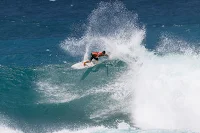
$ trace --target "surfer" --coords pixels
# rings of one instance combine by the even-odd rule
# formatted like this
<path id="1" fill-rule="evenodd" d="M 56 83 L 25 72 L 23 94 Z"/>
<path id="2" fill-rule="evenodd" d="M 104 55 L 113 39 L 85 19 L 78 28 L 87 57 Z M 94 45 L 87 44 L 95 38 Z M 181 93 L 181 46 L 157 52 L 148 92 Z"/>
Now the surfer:
<path id="1" fill-rule="evenodd" d="M 93 60 L 91 59 L 96 59 L 94 60 L 98 61 L 98 58 L 102 56 L 108 56 L 105 51 L 101 51 L 103 52 L 92 52 L 91 55 L 90 60 L 84 62 L 83 64 L 85 67 L 86 63 L 89 63 Z"/>

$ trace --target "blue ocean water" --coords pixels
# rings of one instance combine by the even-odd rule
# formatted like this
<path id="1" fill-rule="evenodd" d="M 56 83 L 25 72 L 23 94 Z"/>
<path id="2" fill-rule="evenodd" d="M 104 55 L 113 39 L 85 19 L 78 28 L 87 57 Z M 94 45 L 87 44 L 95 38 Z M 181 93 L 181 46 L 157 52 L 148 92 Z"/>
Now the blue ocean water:
<path id="1" fill-rule="evenodd" d="M 199 36 L 200 32 L 200 2 L 196 0 L 170 0 L 166 1 L 144 0 L 105 1 L 95 0 L 87 0 L 83 1 L 73 0 L 20 0 L 16 1 L 12 0 L 2 0 L 0 3 L 0 45 L 0 132 L 17 133 L 130 133 L 186 133 L 199 132 L 200 113 L 199 82 L 200 75 L 199 50 L 200 40 Z M 101 63 L 91 68 L 78 70 L 70 68 L 73 64 L 87 59 L 92 51 L 101 51 L 106 50 L 109 55 L 109 61 L 104 58 L 99 59 Z"/>

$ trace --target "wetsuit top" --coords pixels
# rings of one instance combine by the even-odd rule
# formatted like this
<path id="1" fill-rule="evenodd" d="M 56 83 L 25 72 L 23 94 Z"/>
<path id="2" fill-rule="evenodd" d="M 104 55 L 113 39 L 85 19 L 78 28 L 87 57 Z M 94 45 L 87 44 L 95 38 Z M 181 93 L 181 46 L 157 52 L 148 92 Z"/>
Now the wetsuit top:
<path id="1" fill-rule="evenodd" d="M 104 55 L 102 52 L 92 52 L 92 55 L 96 58 L 97 58 Z"/>

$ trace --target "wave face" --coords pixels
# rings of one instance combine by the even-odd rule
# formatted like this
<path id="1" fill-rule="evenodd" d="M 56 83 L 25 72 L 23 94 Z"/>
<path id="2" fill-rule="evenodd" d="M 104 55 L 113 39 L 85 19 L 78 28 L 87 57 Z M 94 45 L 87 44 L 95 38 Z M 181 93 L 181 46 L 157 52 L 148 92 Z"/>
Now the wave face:
<path id="1" fill-rule="evenodd" d="M 86 21 L 75 27 L 75 36 L 61 37 L 45 38 L 42 35 L 40 39 L 32 40 L 18 40 L 9 47 L 8 44 L 13 40 L 5 41 L 7 40 L 0 41 L 5 46 L 1 53 L 0 64 L 0 132 L 25 133 L 97 133 L 158 133 L 156 132 L 166 133 L 199 132 L 200 113 L 199 82 L 200 75 L 199 50 L 197 43 L 197 36 L 192 42 L 189 38 L 184 38 L 189 31 L 194 29 L 199 26 L 186 23 L 176 24 L 177 20 L 167 24 L 165 23 L 169 22 L 159 20 L 157 24 L 147 18 L 141 17 L 135 12 L 128 10 L 124 4 L 119 1 L 113 2 L 99 2 L 96 7 L 91 9 L 90 15 L 86 9 L 84 12 L 89 14 Z M 109 59 L 102 57 L 99 64 L 89 69 L 76 70 L 71 68 L 73 64 L 88 59 L 92 51 L 103 51 L 104 49 L 109 55 Z M 81 13 L 81 3 L 68 3 L 68 9 L 70 13 Z M 149 4 L 156 7 L 163 4 L 154 2 L 151 4 L 146 1 L 140 1 L 133 4 L 143 7 L 149 11 Z M 51 17 L 55 19 L 52 15 L 54 10 L 51 10 L 52 14 L 47 15 L 45 10 L 38 18 L 38 21 L 49 20 Z M 62 7 L 65 2 L 52 0 L 47 4 L 45 1 L 44 5 L 50 8 L 52 3 L 56 3 Z M 46 26 L 55 30 L 59 26 L 53 22 Z M 33 33 L 34 37 L 43 33 L 38 31 Z M 159 16 L 166 14 L 166 10 L 155 15 Z M 147 25 L 140 20 L 146 20 L 150 21 Z M 154 39 L 149 45 L 149 36 Z M 40 26 L 44 24 L 39 22 L 35 24 Z M 136 10 L 142 15 L 141 9 Z M 155 33 L 160 39 L 154 38 Z M 24 44 L 19 48 L 16 46 L 20 44 Z M 63 19 L 59 19 L 59 23 L 62 23 Z M 54 33 L 61 34 L 60 32 L 52 31 Z M 168 14 L 168 18 L 174 18 Z M 26 48 L 20 49 L 22 46 L 26 46 Z M 37 4 L 42 6 L 42 2 Z M 31 7 L 35 7 L 34 3 Z M 39 7 L 38 11 L 42 11 Z M 44 18 L 40 17 L 44 14 Z M 74 17 L 74 21 L 78 18 Z M 155 44 L 152 43 L 157 40 Z"/>

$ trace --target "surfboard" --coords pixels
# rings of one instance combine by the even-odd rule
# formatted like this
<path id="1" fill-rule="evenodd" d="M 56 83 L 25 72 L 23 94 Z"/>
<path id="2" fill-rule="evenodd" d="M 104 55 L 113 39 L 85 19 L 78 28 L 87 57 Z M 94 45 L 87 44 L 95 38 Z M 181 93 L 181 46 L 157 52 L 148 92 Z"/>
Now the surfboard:
<path id="1" fill-rule="evenodd" d="M 83 62 L 79 62 L 71 66 L 71 68 L 76 69 L 83 69 L 92 67 L 96 65 L 97 64 L 99 63 L 89 62 L 91 63 L 86 63 L 85 67 L 83 64 Z"/>

